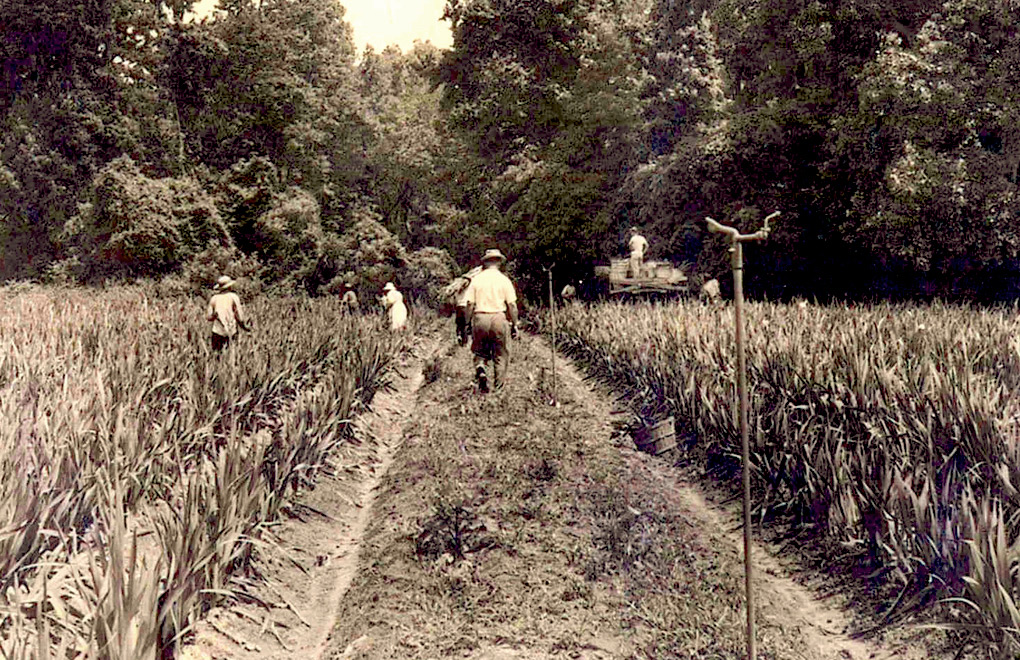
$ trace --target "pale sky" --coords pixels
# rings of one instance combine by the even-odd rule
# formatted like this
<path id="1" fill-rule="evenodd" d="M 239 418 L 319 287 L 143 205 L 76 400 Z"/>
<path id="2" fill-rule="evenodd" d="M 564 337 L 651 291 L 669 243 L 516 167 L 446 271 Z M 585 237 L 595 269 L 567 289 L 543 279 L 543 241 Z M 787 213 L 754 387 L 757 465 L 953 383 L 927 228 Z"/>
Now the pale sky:
<path id="1" fill-rule="evenodd" d="M 453 44 L 448 22 L 440 20 L 445 6 L 445 0 L 337 0 L 346 8 L 345 19 L 353 26 L 355 46 L 359 55 L 367 44 L 371 44 L 377 52 L 391 44 L 397 44 L 405 53 L 411 48 L 415 40 L 428 41 L 440 48 L 448 48 Z M 194 9 L 199 16 L 205 15 L 215 7 L 217 0 L 199 0 Z"/>

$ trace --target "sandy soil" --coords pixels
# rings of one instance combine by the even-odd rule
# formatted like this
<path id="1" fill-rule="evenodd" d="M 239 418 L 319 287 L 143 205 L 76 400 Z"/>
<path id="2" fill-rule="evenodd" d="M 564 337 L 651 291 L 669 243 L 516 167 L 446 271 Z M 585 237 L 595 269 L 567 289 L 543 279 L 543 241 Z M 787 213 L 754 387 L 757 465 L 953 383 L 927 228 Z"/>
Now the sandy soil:
<path id="1" fill-rule="evenodd" d="M 214 609 L 199 625 L 181 658 L 203 658 L 469 658 L 477 660 L 565 658 L 742 658 L 744 646 L 742 539 L 736 506 L 715 504 L 667 460 L 638 452 L 614 421 L 620 411 L 612 393 L 586 382 L 568 360 L 557 356 L 555 384 L 549 373 L 549 347 L 534 336 L 515 342 L 509 382 L 502 392 L 483 396 L 473 388 L 469 352 L 448 343 L 454 332 L 445 328 L 405 359 L 393 391 L 378 395 L 371 412 L 358 421 L 357 443 L 336 458 L 337 469 L 303 498 L 303 516 L 282 523 L 275 531 L 281 550 L 263 550 L 259 566 L 265 584 L 250 586 L 269 606 L 254 603 Z M 759 658 L 817 660 L 915 659 L 937 657 L 932 634 L 902 629 L 866 640 L 850 636 L 855 624 L 843 598 L 819 598 L 820 582 L 806 578 L 794 558 L 773 556 L 764 545 L 754 546 Z"/>
<path id="2" fill-rule="evenodd" d="M 392 390 L 377 393 L 370 411 L 355 421 L 355 442 L 334 458 L 332 470 L 322 476 L 315 489 L 302 495 L 295 517 L 282 522 L 274 531 L 273 543 L 263 546 L 256 569 L 263 579 L 248 586 L 262 602 L 213 608 L 195 628 L 193 637 L 178 656 L 186 660 L 232 659 L 313 660 L 323 657 L 343 596 L 358 569 L 361 541 L 370 516 L 380 478 L 385 474 L 399 445 L 422 381 L 422 363 L 428 349 L 422 348 L 404 357 L 395 377 Z"/>

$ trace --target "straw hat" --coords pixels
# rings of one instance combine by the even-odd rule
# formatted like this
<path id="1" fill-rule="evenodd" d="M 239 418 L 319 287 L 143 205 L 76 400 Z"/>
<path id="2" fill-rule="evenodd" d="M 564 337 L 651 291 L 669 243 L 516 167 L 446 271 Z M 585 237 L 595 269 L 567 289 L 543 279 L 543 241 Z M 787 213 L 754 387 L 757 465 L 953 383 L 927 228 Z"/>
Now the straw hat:
<path id="1" fill-rule="evenodd" d="M 392 282 L 388 282 L 384 285 L 383 290 L 385 292 L 395 290 L 395 286 Z"/>
<path id="2" fill-rule="evenodd" d="M 221 275 L 218 279 L 216 284 L 214 288 L 221 291 L 229 289 L 233 287 L 236 281 L 226 275 Z"/>
<path id="3" fill-rule="evenodd" d="M 481 260 L 483 264 L 484 263 L 495 260 L 498 260 L 502 262 L 506 262 L 506 257 L 497 249 L 488 249 L 484 254 Z"/>

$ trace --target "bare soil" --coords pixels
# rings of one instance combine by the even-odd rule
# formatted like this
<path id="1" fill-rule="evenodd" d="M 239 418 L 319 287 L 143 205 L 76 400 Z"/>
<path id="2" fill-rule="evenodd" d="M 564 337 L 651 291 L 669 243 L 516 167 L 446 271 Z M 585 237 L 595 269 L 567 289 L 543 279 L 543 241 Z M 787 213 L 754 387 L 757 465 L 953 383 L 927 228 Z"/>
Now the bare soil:
<path id="1" fill-rule="evenodd" d="M 583 379 L 569 361 L 557 355 L 554 381 L 549 346 L 536 336 L 514 341 L 508 383 L 502 391 L 483 395 L 474 387 L 469 350 L 452 345 L 453 330 L 443 327 L 441 336 L 425 336 L 405 359 L 393 391 L 378 395 L 371 412 L 358 421 L 357 441 L 336 458 L 336 469 L 302 500 L 301 515 L 275 529 L 282 552 L 268 546 L 259 556 L 263 584 L 248 585 L 266 602 L 219 607 L 201 622 L 183 658 L 466 658 L 478 660 L 566 658 L 737 658 L 745 656 L 742 535 L 735 506 L 710 503 L 702 486 L 665 460 L 640 453 L 615 421 L 621 407 L 610 392 Z M 812 579 L 794 557 L 770 555 L 771 545 L 754 546 L 759 659 L 937 659 L 946 640 L 935 633 L 902 627 L 863 639 L 849 634 L 860 626 L 847 594 L 818 595 L 833 582 Z"/>
<path id="2" fill-rule="evenodd" d="M 415 403 L 415 394 L 423 381 L 421 365 L 429 347 L 422 347 L 403 356 L 391 390 L 376 394 L 370 411 L 360 416 L 355 425 L 355 440 L 336 455 L 314 489 L 303 494 L 292 517 L 275 527 L 272 539 L 261 545 L 256 568 L 260 579 L 244 585 L 260 602 L 236 603 L 214 608 L 199 622 L 179 657 L 186 660 L 231 659 L 316 660 L 323 657 L 342 599 L 358 569 L 362 539 L 370 517 L 380 478 L 387 472 Z"/>

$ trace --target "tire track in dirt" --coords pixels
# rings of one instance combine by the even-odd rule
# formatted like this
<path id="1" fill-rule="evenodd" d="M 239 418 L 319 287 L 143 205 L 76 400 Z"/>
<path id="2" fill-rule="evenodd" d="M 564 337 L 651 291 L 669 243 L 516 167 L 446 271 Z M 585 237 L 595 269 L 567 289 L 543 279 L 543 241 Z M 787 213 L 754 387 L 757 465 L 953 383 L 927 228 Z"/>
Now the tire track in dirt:
<path id="1" fill-rule="evenodd" d="M 947 659 L 953 657 L 950 653 L 936 653 L 920 631 L 894 630 L 885 640 L 879 637 L 860 639 L 852 635 L 852 615 L 838 604 L 823 601 L 812 588 L 797 581 L 791 574 L 797 571 L 784 558 L 773 555 L 759 542 L 752 545 L 755 597 L 759 636 L 772 633 L 799 638 L 802 651 L 796 656 L 806 660 L 898 660 Z M 620 450 L 631 471 L 643 473 L 646 478 L 659 484 L 659 492 L 687 515 L 702 532 L 724 561 L 743 570 L 743 537 L 739 506 L 725 507 L 708 502 L 702 487 L 685 479 L 668 461 L 641 453 L 629 442 L 621 445 Z M 562 383 L 578 396 L 602 398 L 599 416 L 608 421 L 612 405 L 607 394 L 592 390 L 570 358 L 557 353 L 556 370 Z M 543 337 L 546 351 L 550 350 Z"/>
<path id="2" fill-rule="evenodd" d="M 435 341 L 428 341 L 403 360 L 397 370 L 392 389 L 376 393 L 370 409 L 355 420 L 355 442 L 344 446 L 333 459 L 334 469 L 321 476 L 315 489 L 303 494 L 296 509 L 300 516 L 282 522 L 274 528 L 275 543 L 259 544 L 258 579 L 240 584 L 258 601 L 214 608 L 195 626 L 193 638 L 177 656 L 184 660 L 317 660 L 323 657 L 345 593 L 357 572 L 363 535 L 368 524 L 379 483 L 388 470 L 416 404 L 416 394 L 424 380 L 422 365 L 435 347 Z"/>

